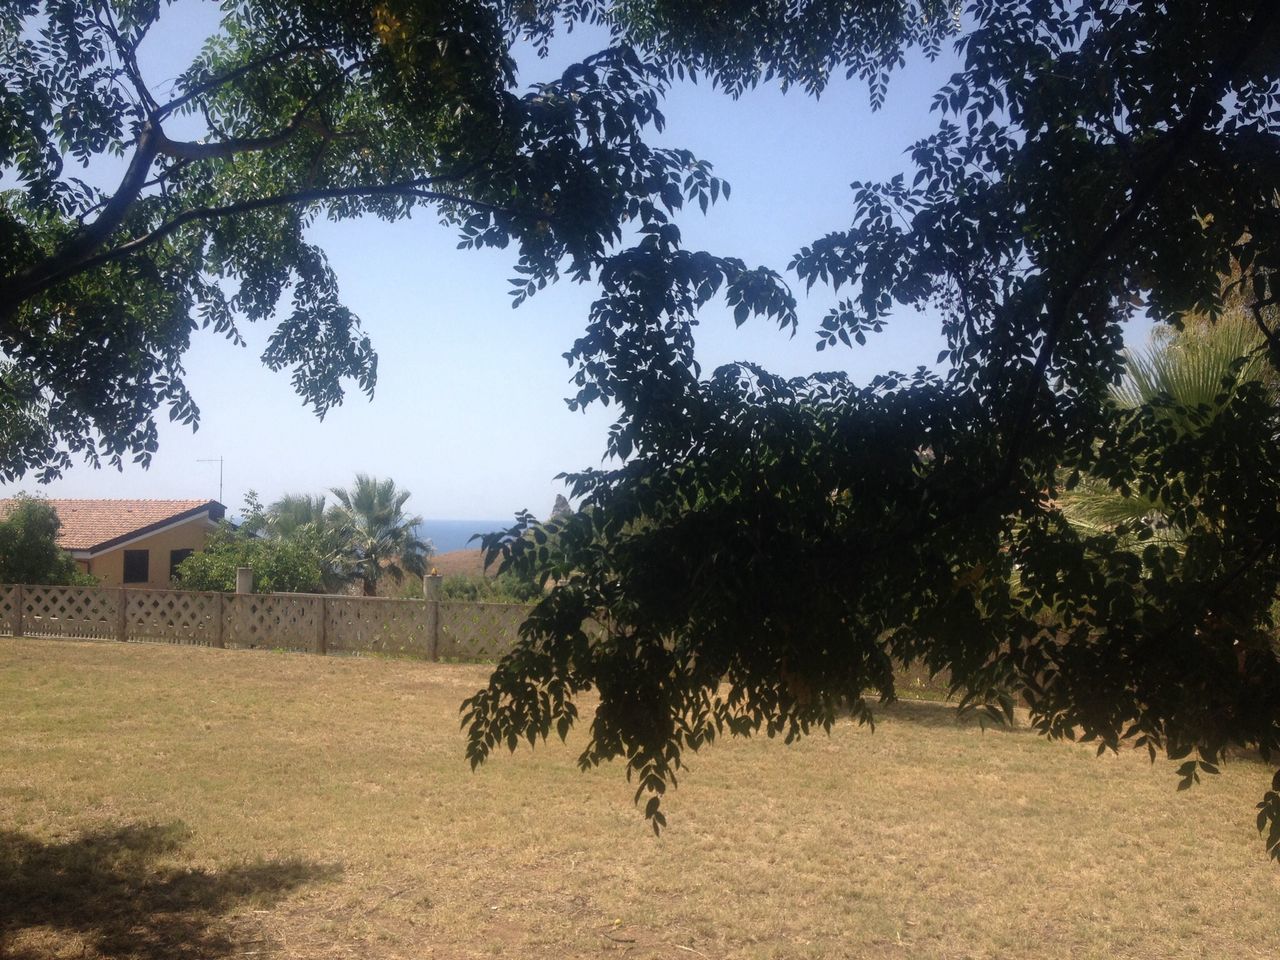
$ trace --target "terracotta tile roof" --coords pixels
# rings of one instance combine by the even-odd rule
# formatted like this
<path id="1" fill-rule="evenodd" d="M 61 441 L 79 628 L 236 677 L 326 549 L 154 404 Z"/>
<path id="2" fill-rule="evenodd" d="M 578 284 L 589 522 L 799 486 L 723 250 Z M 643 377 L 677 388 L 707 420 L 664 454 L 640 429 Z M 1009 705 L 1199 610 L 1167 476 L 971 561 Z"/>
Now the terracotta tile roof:
<path id="1" fill-rule="evenodd" d="M 48 499 L 62 521 L 58 544 L 66 550 L 92 550 L 189 516 L 195 516 L 208 508 L 211 519 L 221 519 L 226 509 L 215 500 L 97 499 Z M 15 500 L 0 499 L 0 517 L 6 516 Z"/>

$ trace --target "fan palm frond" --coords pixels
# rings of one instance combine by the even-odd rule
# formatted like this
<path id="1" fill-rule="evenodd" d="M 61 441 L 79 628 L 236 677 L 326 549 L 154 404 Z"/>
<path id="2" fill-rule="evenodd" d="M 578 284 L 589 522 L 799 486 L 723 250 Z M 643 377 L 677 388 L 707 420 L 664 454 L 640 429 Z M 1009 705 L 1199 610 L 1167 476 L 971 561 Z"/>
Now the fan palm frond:
<path id="1" fill-rule="evenodd" d="M 410 496 L 409 491 L 399 489 L 391 478 L 381 479 L 358 473 L 349 488 L 332 488 L 335 501 L 326 514 L 327 522 L 338 532 L 342 545 L 342 555 L 354 578 L 361 580 L 365 595 L 375 595 L 378 581 L 385 573 L 398 582 L 407 574 L 422 575 L 432 550 L 430 543 L 422 539 L 417 532 L 423 521 L 420 516 L 406 514 L 404 508 Z"/>
<path id="2" fill-rule="evenodd" d="M 1154 409 L 1181 434 L 1203 431 L 1212 421 L 1212 414 L 1226 403 L 1236 385 L 1247 382 L 1263 382 L 1275 397 L 1274 382 L 1267 380 L 1267 364 L 1259 330 L 1246 316 L 1228 313 L 1216 321 L 1193 325 L 1175 334 L 1156 339 L 1147 350 L 1126 354 L 1126 377 L 1112 390 L 1112 401 L 1123 410 Z M 1071 524 L 1085 534 L 1111 533 L 1123 524 L 1144 523 L 1156 538 L 1179 548 L 1188 534 L 1168 521 L 1164 504 L 1136 493 L 1119 489 L 1099 477 L 1085 474 L 1076 487 L 1061 493 L 1061 510 Z"/>

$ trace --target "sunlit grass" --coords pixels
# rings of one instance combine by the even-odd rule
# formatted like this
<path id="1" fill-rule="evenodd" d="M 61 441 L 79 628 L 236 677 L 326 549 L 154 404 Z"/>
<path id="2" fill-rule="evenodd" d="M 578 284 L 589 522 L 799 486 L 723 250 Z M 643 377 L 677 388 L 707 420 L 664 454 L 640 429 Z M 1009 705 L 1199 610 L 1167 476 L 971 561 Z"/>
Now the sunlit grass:
<path id="1" fill-rule="evenodd" d="M 19 957 L 534 957 L 1136 957 L 1273 958 L 1280 955 L 1280 871 L 1267 862 L 1251 814 L 1271 775 L 1266 766 L 1241 759 L 1188 793 L 1176 793 L 1173 767 L 1133 754 L 1098 759 L 1089 748 L 1045 741 L 1025 729 L 1002 731 L 957 724 L 946 706 L 914 702 L 883 710 L 875 734 L 848 723 L 790 748 L 771 741 L 722 742 L 697 757 L 667 806 L 670 829 L 652 837 L 618 768 L 578 773 L 574 743 L 504 756 L 473 775 L 463 762 L 457 703 L 485 680 L 484 668 L 191 648 L 2 639 L 0 645 L 3 781 L 0 785 L 0 955 Z"/>

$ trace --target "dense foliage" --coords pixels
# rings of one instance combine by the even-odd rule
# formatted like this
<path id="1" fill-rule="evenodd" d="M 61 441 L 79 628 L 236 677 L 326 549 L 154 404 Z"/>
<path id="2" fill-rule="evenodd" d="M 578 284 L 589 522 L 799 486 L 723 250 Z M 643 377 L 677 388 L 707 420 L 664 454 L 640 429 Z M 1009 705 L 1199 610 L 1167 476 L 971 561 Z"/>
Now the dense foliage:
<path id="1" fill-rule="evenodd" d="M 281 592 L 324 593 L 323 558 L 317 544 L 306 536 L 287 539 L 265 538 L 226 524 L 210 536 L 203 549 L 190 555 L 177 568 L 177 583 L 184 590 L 235 592 L 237 567 L 249 567 L 253 569 L 255 591 L 264 593 Z"/>
<path id="2" fill-rule="evenodd" d="M 0 583 L 19 584 L 95 584 L 95 578 L 79 572 L 71 556 L 56 544 L 61 524 L 54 507 L 41 499 L 20 495 L 11 501 L 0 520 Z"/>
<path id="3" fill-rule="evenodd" d="M 352 567 L 344 559 L 345 542 L 342 531 L 332 522 L 331 513 L 326 510 L 326 499 L 324 495 L 288 493 L 264 508 L 252 490 L 246 501 L 247 508 L 241 524 L 243 528 L 260 536 L 278 540 L 306 543 L 319 557 L 323 593 L 341 593 L 346 591 L 352 579 Z"/>
<path id="4" fill-rule="evenodd" d="M 963 702 L 1002 717 L 1021 693 L 1039 731 L 1115 749 L 1126 741 L 1176 759 L 1185 786 L 1242 744 L 1273 758 L 1280 747 L 1280 665 L 1270 639 L 1280 566 L 1280 416 L 1264 384 L 1230 369 L 1211 404 L 1184 408 L 1165 394 L 1128 408 L 1109 399 L 1123 369 L 1122 324 L 1138 314 L 1177 328 L 1189 312 L 1216 314 L 1226 297 L 1244 301 L 1268 364 L 1280 363 L 1273 273 L 1280 264 L 1280 8 L 1269 2 L 1195 3 L 1146 0 L 974 2 L 954 24 L 963 64 L 934 100 L 939 129 L 910 150 L 912 170 L 885 183 L 853 183 L 853 222 L 799 250 L 789 267 L 799 281 L 849 291 L 818 327 L 817 347 L 861 346 L 906 306 L 939 316 L 949 346 L 936 369 L 886 374 L 863 386 L 835 373 L 783 380 L 756 364 L 735 364 L 701 377 L 692 350 L 698 307 L 725 293 L 739 322 L 760 313 L 795 328 L 798 309 L 777 275 L 730 279 L 715 258 L 680 250 L 677 236 L 660 230 L 601 270 L 602 295 L 569 358 L 578 365 L 579 404 L 607 397 L 620 411 L 609 442 L 616 465 L 571 476 L 579 513 L 541 525 L 528 516 L 486 546 L 511 569 L 558 581 L 526 625 L 523 641 L 465 708 L 473 763 L 498 746 L 569 730 L 580 692 L 598 692 L 583 764 L 623 758 L 656 829 L 661 798 L 688 754 L 723 734 L 799 735 L 828 726 L 847 708 L 867 720 L 870 696 L 892 697 L 896 661 L 948 671 Z M 719 20 L 698 54 L 700 69 L 730 86 L 791 67 L 809 47 L 837 50 L 842 23 L 808 23 L 815 6 L 770 5 Z M 1151 517 L 1087 532 L 1063 515 L 1060 496 L 1087 475 L 1121 496 L 1160 500 L 1160 523 L 1187 532 L 1179 548 L 1161 542 Z M 1280 776 L 1258 811 L 1271 853 L 1280 856 Z M 813 88 L 830 72 L 808 67 Z"/>
<path id="5" fill-rule="evenodd" d="M 1112 392 L 1112 402 L 1126 414 L 1143 410 L 1145 415 L 1160 419 L 1163 429 L 1178 439 L 1200 433 L 1235 397 L 1235 389 L 1224 389 L 1224 383 L 1259 384 L 1273 404 L 1279 399 L 1274 368 L 1266 362 L 1262 337 L 1252 318 L 1235 309 L 1213 320 L 1193 317 L 1180 331 L 1158 330 L 1152 344 L 1144 350 L 1126 352 L 1126 374 Z M 1125 529 L 1131 549 L 1141 550 L 1155 541 L 1182 550 L 1191 532 L 1178 526 L 1167 513 L 1167 507 L 1157 491 L 1117 490 L 1103 477 L 1086 471 L 1075 486 L 1061 491 L 1060 504 L 1066 518 L 1088 535 Z M 1213 514 L 1198 513 L 1190 519 L 1197 527 L 1216 523 Z"/>

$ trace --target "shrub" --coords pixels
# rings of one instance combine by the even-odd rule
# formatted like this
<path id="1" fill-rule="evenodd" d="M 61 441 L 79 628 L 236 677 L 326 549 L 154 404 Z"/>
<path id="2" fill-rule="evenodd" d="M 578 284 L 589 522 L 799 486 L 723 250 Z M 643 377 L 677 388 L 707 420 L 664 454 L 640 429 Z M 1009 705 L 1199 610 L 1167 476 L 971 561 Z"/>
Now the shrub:
<path id="1" fill-rule="evenodd" d="M 46 501 L 20 494 L 9 511 L 0 522 L 0 582 L 33 584 L 76 585 L 91 585 L 97 582 L 95 578 L 78 570 L 71 556 L 56 543 L 61 524 L 54 508 Z"/>
<path id="2" fill-rule="evenodd" d="M 258 592 L 323 592 L 323 564 L 319 550 L 307 539 L 289 540 L 260 538 L 225 526 L 213 534 L 203 550 L 191 555 L 178 566 L 176 581 L 184 590 L 235 591 L 237 567 L 248 566 L 254 570 L 254 589 Z"/>
<path id="3" fill-rule="evenodd" d="M 444 577 L 441 586 L 442 599 L 480 602 L 519 603 L 532 603 L 540 597 L 541 592 L 536 584 L 521 579 L 507 572 L 494 577 L 457 575 Z"/>

